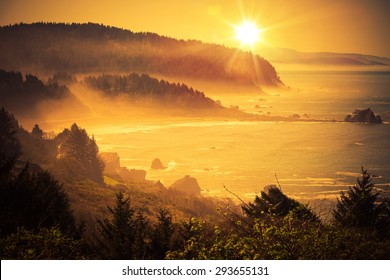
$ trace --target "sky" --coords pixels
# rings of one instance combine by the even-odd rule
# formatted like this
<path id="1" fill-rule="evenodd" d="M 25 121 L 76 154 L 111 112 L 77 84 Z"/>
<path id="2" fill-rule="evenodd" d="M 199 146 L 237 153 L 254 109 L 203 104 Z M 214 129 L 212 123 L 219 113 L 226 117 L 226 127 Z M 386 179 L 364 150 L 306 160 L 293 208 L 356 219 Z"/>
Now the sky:
<path id="1" fill-rule="evenodd" d="M 240 42 L 235 39 L 235 31 L 234 26 L 240 25 L 245 19 L 255 23 L 258 28 L 262 30 L 260 34 L 261 40 L 254 45 L 255 49 L 262 47 L 282 47 L 308 52 L 317 52 L 321 51 L 367 54 L 390 57 L 390 0 L 244 0 L 199 0 L 195 1 L 169 0 L 165 1 L 157 0 L 111 0 L 107 1 L 85 0 L 0 0 L 0 26 L 23 22 L 27 23 L 38 22 L 91 22 L 118 27 L 135 31 L 151 32 L 180 39 L 193 39 L 235 47 L 240 47 Z"/>

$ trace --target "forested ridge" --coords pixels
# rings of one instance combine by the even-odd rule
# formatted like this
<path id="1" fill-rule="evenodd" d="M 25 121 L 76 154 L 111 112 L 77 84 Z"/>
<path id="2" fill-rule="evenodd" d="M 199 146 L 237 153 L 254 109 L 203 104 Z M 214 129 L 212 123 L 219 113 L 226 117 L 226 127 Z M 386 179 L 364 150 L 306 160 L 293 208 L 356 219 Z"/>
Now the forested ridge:
<path id="1" fill-rule="evenodd" d="M 261 56 L 214 44 L 208 44 L 193 40 L 186 41 L 165 37 L 152 33 L 137 33 L 127 30 L 90 23 L 85 24 L 41 23 L 21 24 L 0 27 L 0 68 L 11 70 L 19 70 L 36 73 L 36 72 L 51 73 L 65 71 L 73 74 L 84 73 L 134 72 L 139 73 L 157 74 L 170 77 L 184 77 L 208 80 L 241 83 L 262 86 L 278 86 L 282 84 L 273 66 Z"/>
<path id="2" fill-rule="evenodd" d="M 153 103 L 175 108 L 181 108 L 179 107 L 198 109 L 213 109 L 222 108 L 222 106 L 218 104 L 213 100 L 205 96 L 204 93 L 189 87 L 184 84 L 180 84 L 170 83 L 164 80 L 160 80 L 153 78 L 146 74 L 141 75 L 134 73 L 122 76 L 118 75 L 103 75 L 96 77 L 89 76 L 84 79 L 84 82 L 89 86 L 104 93 L 107 97 L 115 97 L 121 94 L 125 94 L 130 100 L 136 103 Z"/>
<path id="3" fill-rule="evenodd" d="M 127 75 L 114 75 L 106 74 L 95 76 L 87 76 L 83 80 L 79 81 L 71 75 L 65 72 L 57 73 L 50 77 L 47 82 L 40 79 L 36 76 L 27 73 L 23 78 L 22 72 L 17 72 L 0 70 L 0 104 L 17 115 L 19 116 L 28 117 L 39 114 L 43 106 L 39 105 L 46 101 L 57 101 L 60 105 L 64 100 L 69 101 L 61 107 L 71 107 L 74 115 L 77 111 L 82 111 L 86 113 L 96 104 L 98 98 L 103 96 L 109 105 L 116 97 L 124 96 L 128 108 L 136 107 L 141 108 L 143 107 L 156 110 L 156 113 L 169 114 L 169 111 L 161 112 L 166 109 L 177 110 L 181 110 L 195 114 L 200 114 L 200 110 L 208 110 L 210 114 L 217 115 L 223 111 L 227 116 L 230 110 L 225 108 L 220 104 L 208 97 L 202 92 L 184 84 L 176 83 L 171 83 L 165 80 L 152 77 L 146 74 L 131 73 Z M 72 92 L 68 86 L 70 84 L 80 84 L 94 90 L 95 102 L 93 98 L 88 104 L 84 104 L 77 96 L 80 92 L 86 90 L 78 88 L 76 92 Z"/>
<path id="4" fill-rule="evenodd" d="M 76 124 L 49 139 L 37 124 L 30 132 L 20 127 L 16 119 L 2 107 L 0 114 L 0 259 L 231 259 L 390 259 L 390 199 L 376 190 L 371 174 L 364 168 L 355 185 L 340 194 L 330 222 L 325 222 L 308 206 L 285 195 L 279 186 L 269 186 L 251 202 L 241 201 L 240 206 L 228 200 L 221 201 L 217 199 L 186 195 L 167 190 L 161 184 L 126 182 L 113 178 L 107 183 L 97 144 L 94 138 Z M 94 202 L 96 209 L 91 208 Z"/>

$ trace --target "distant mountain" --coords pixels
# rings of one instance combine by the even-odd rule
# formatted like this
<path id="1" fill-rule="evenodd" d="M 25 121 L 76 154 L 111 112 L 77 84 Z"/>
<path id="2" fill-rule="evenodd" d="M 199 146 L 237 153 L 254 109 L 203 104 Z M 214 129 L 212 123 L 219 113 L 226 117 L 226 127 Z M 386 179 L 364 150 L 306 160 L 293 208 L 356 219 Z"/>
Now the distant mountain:
<path id="1" fill-rule="evenodd" d="M 343 53 L 321 52 L 302 52 L 290 49 L 284 48 L 261 48 L 258 52 L 264 57 L 273 63 L 295 64 L 312 65 L 346 66 L 390 66 L 390 59 L 385 57 L 380 57 L 376 56 L 359 54 L 351 53 Z"/>
<path id="2" fill-rule="evenodd" d="M 206 44 L 196 40 L 184 41 L 165 37 L 152 33 L 135 33 L 127 30 L 90 23 L 86 24 L 35 23 L 33 24 L 22 24 L 0 27 L 0 68 L 8 70 L 18 70 L 26 72 L 50 74 L 57 72 L 67 72 L 71 74 L 100 73 L 128 73 L 132 72 L 178 78 L 182 77 L 210 81 L 218 81 L 251 84 L 262 86 L 277 86 L 282 84 L 273 66 L 262 57 L 235 49 L 213 44 Z"/>

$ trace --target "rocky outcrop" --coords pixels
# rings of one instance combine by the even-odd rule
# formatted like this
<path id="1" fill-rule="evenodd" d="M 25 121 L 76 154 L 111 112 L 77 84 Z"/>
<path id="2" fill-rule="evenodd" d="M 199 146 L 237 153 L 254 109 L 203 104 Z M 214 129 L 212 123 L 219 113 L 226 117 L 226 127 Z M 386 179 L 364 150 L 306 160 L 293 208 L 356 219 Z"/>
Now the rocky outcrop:
<path id="1" fill-rule="evenodd" d="M 370 123 L 382 123 L 382 120 L 380 116 L 379 115 L 375 116 L 374 112 L 369 108 L 368 108 L 364 110 L 361 110 L 357 109 L 351 114 L 353 115 L 347 115 L 344 120 L 346 122 L 351 122 Z"/>
<path id="2" fill-rule="evenodd" d="M 160 159 L 156 158 L 152 161 L 151 165 L 151 169 L 156 170 L 162 170 L 166 168 L 162 163 Z"/>
<path id="3" fill-rule="evenodd" d="M 121 168 L 120 167 L 120 159 L 118 154 L 117 153 L 109 152 L 102 152 L 104 153 L 100 153 L 100 157 L 102 161 L 103 161 L 105 165 L 105 170 L 104 168 L 105 173 L 110 174 L 115 174 L 117 169 Z"/>
<path id="4" fill-rule="evenodd" d="M 104 163 L 105 164 L 104 173 L 108 175 L 114 176 L 118 176 L 124 181 L 145 181 L 146 175 L 146 170 L 130 169 L 130 170 L 125 167 L 121 167 L 120 164 L 120 158 L 118 154 L 117 153 L 103 152 L 105 153 L 100 153 L 100 157 Z"/>
<path id="5" fill-rule="evenodd" d="M 196 179 L 188 175 L 187 174 L 184 178 L 180 179 L 173 183 L 170 187 L 172 189 L 186 194 L 193 195 L 200 195 L 201 191 L 201 189 Z"/>
<path id="6" fill-rule="evenodd" d="M 144 170 L 130 169 L 130 170 L 125 167 L 120 167 L 122 168 L 117 169 L 117 174 L 125 181 L 145 181 L 146 173 L 146 171 Z"/>

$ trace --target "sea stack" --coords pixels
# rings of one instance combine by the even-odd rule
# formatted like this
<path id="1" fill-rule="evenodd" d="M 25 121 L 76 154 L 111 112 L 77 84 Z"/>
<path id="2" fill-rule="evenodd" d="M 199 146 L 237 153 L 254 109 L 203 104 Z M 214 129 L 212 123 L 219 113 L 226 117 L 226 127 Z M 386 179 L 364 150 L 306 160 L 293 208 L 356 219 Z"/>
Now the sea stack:
<path id="1" fill-rule="evenodd" d="M 369 108 L 368 108 L 364 110 L 361 110 L 357 109 L 351 114 L 353 115 L 347 115 L 344 120 L 346 122 L 350 122 L 369 123 L 373 123 L 378 124 L 382 123 L 382 120 L 380 116 L 379 115 L 375 116 L 374 112 Z"/>
<path id="2" fill-rule="evenodd" d="M 162 170 L 166 168 L 162 163 L 160 159 L 156 158 L 152 161 L 151 165 L 151 169 L 156 170 Z"/>
<path id="3" fill-rule="evenodd" d="M 188 175 L 187 175 L 183 178 L 178 180 L 171 185 L 170 188 L 175 190 L 189 195 L 193 195 L 197 196 L 201 194 L 201 189 L 196 179 Z"/>

